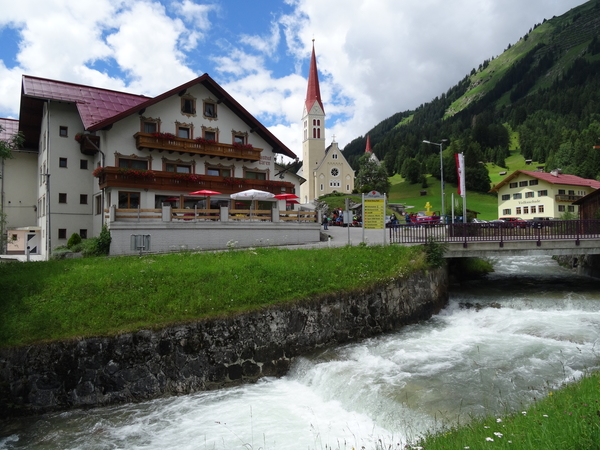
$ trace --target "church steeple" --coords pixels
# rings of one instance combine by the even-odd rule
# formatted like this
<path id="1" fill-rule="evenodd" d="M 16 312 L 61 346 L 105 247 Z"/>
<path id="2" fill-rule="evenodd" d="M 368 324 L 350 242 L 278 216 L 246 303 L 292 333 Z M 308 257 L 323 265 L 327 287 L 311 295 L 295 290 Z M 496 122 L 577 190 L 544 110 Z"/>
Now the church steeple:
<path id="1" fill-rule="evenodd" d="M 370 141 L 370 137 L 371 136 L 367 135 L 366 146 L 365 153 L 372 153 L 372 151 Z"/>
<path id="2" fill-rule="evenodd" d="M 315 102 L 318 102 L 322 112 L 324 115 L 324 110 L 321 98 L 317 67 L 315 51 L 314 44 L 314 38 L 313 43 L 312 53 L 309 72 L 307 93 L 305 103 L 307 113 L 311 113 L 310 112 Z"/>

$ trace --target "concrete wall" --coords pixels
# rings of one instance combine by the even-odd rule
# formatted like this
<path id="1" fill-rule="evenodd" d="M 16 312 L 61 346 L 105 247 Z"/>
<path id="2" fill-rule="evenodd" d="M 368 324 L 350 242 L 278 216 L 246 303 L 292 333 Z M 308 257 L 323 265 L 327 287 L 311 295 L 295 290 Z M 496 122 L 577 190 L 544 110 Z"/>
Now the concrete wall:
<path id="1" fill-rule="evenodd" d="M 104 405 L 144 400 L 171 394 L 182 394 L 252 382 L 263 376 L 281 376 L 285 374 L 294 358 L 319 348 L 377 335 L 394 330 L 406 324 L 426 319 L 443 307 L 447 301 L 448 275 L 444 268 L 393 280 L 389 284 L 352 292 L 343 292 L 227 318 L 213 319 L 152 331 L 145 330 L 113 337 L 90 338 L 0 350 L 0 416 L 39 413 L 76 407 Z"/>
<path id="2" fill-rule="evenodd" d="M 316 243 L 320 241 L 320 225 L 316 223 L 297 224 L 291 223 L 276 223 L 200 222 L 196 223 L 190 222 L 175 223 L 169 222 L 113 222 L 110 227 L 111 239 L 110 255 L 118 255 L 137 254 L 137 250 L 132 250 L 130 244 L 132 235 L 150 235 L 150 253 L 161 253 L 188 250 L 221 250 L 228 249 L 228 242 L 235 242 L 234 247 L 239 248 L 290 245 L 298 245 L 310 243 Z"/>

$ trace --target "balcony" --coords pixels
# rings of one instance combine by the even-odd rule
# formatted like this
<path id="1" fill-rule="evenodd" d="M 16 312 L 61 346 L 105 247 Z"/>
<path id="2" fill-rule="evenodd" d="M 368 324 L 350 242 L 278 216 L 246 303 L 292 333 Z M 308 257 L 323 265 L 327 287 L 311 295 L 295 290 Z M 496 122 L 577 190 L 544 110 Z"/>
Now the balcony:
<path id="1" fill-rule="evenodd" d="M 90 156 L 92 156 L 99 152 L 98 151 L 100 146 L 100 140 L 99 136 L 91 135 L 83 135 L 79 141 L 80 145 L 80 149 L 81 153 Z"/>
<path id="2" fill-rule="evenodd" d="M 572 195 L 560 194 L 555 196 L 555 201 L 558 202 L 567 202 L 571 203 L 576 201 L 582 198 L 582 196 L 578 195 Z"/>
<path id="3" fill-rule="evenodd" d="M 140 150 L 144 149 L 164 151 L 171 153 L 175 153 L 206 156 L 217 157 L 224 159 L 230 159 L 249 161 L 259 161 L 261 157 L 262 149 L 256 148 L 239 148 L 233 145 L 220 143 L 201 143 L 194 140 L 176 137 L 156 137 L 151 134 L 138 132 L 134 136 L 136 143 L 136 148 Z"/>
<path id="4" fill-rule="evenodd" d="M 230 194 L 250 189 L 258 189 L 276 194 L 287 193 L 294 193 L 294 183 L 280 181 L 234 178 L 228 178 L 217 176 L 177 173 L 162 171 L 150 171 L 123 169 L 116 167 L 106 167 L 96 170 L 94 174 L 98 177 L 99 187 L 103 189 L 108 187 L 142 189 L 146 189 L 154 191 L 178 191 L 185 193 L 205 189 L 213 190 L 226 194 Z"/>

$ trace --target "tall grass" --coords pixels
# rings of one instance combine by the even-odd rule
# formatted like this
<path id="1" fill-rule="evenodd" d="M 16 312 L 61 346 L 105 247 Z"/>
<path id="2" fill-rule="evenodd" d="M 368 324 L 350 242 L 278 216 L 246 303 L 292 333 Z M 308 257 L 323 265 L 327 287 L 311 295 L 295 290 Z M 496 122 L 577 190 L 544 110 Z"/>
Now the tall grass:
<path id="1" fill-rule="evenodd" d="M 600 374 L 594 373 L 576 383 L 564 385 L 560 390 L 549 392 L 545 399 L 539 399 L 532 405 L 519 411 L 508 414 L 502 417 L 489 417 L 475 419 L 466 426 L 449 429 L 444 432 L 427 436 L 410 448 L 420 448 L 428 450 L 477 449 L 562 450 L 590 450 L 600 448 Z"/>
<path id="2" fill-rule="evenodd" d="M 20 345 L 83 336 L 109 335 L 146 328 L 156 328 L 170 324 L 250 310 L 281 302 L 287 302 L 315 297 L 325 293 L 357 289 L 394 277 L 406 275 L 427 266 L 422 248 L 396 246 L 352 247 L 290 250 L 272 248 L 238 251 L 176 254 L 36 262 L 0 264 L 0 347 Z"/>

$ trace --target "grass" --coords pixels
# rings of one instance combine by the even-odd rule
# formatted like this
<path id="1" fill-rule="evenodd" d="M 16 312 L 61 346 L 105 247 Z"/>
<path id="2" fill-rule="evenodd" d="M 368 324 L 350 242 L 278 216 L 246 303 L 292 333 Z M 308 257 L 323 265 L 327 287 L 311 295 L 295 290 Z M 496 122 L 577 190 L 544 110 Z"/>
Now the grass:
<path id="1" fill-rule="evenodd" d="M 509 413 L 503 417 L 494 417 L 478 418 L 461 427 L 448 429 L 440 433 L 428 435 L 410 448 L 431 450 L 475 449 L 566 450 L 598 449 L 600 444 L 600 374 L 594 372 L 575 383 L 565 385 L 559 390 L 549 392 L 546 398 L 537 400 L 534 404 L 520 411 Z"/>
<path id="2" fill-rule="evenodd" d="M 237 313 L 279 303 L 314 298 L 327 293 L 362 288 L 390 278 L 409 274 L 427 266 L 422 248 L 394 246 L 352 247 L 292 250 L 272 248 L 238 251 L 189 253 L 111 258 L 95 258 L 0 264 L 0 290 L 2 297 L 0 304 L 0 347 L 14 346 L 79 337 L 117 334 L 147 328 L 155 329 L 171 324 Z"/>

